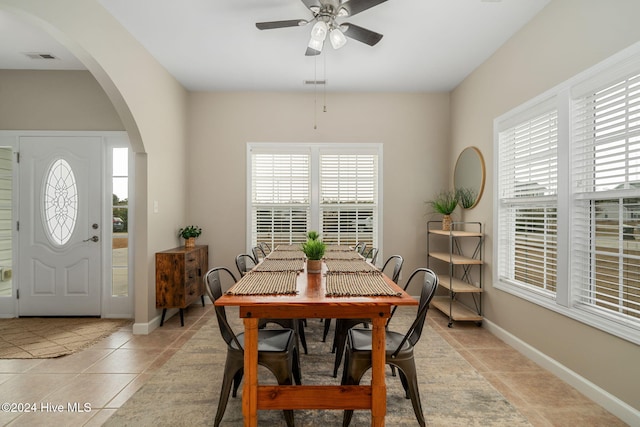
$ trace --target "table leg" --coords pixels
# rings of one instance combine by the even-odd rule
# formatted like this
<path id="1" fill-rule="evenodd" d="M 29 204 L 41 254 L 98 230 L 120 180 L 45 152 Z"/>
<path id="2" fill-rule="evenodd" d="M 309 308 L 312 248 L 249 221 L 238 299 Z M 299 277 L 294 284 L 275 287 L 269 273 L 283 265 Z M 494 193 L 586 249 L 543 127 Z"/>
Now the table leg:
<path id="1" fill-rule="evenodd" d="M 372 378 L 371 382 L 372 390 L 371 425 L 377 427 L 383 427 L 385 423 L 386 407 L 385 361 L 385 327 L 386 319 L 382 317 L 372 318 L 373 323 L 372 338 Z"/>
<path id="2" fill-rule="evenodd" d="M 242 402 L 244 422 L 244 427 L 257 427 L 257 413 L 258 361 L 258 318 L 244 318 L 245 337 L 244 344 L 244 382 L 242 394 Z"/>

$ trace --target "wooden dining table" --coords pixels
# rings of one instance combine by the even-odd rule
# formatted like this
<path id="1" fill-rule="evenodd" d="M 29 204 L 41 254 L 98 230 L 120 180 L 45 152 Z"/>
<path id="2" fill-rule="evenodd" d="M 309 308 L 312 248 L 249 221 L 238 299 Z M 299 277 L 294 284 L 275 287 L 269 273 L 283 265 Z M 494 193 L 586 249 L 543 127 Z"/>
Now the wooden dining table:
<path id="1" fill-rule="evenodd" d="M 245 426 L 257 427 L 257 410 L 306 409 L 371 410 L 371 426 L 384 426 L 386 411 L 385 356 L 385 324 L 391 313 L 391 306 L 407 306 L 418 305 L 418 301 L 411 297 L 386 276 L 382 275 L 387 285 L 395 291 L 397 295 L 371 296 L 326 296 L 326 264 L 323 262 L 323 273 L 307 274 L 306 269 L 296 276 L 296 295 L 237 295 L 225 294 L 214 303 L 220 306 L 239 306 L 239 315 L 243 320 L 245 333 L 244 364 L 244 384 L 242 394 L 242 407 Z M 258 385 L 258 320 L 261 318 L 372 318 L 372 368 L 370 385 Z"/>

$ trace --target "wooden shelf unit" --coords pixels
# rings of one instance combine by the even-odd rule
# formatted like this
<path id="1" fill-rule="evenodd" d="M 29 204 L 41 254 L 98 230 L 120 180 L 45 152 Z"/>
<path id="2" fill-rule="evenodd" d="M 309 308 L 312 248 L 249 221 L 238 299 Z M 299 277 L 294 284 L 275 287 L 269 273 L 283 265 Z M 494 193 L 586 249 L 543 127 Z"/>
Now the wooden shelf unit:
<path id="1" fill-rule="evenodd" d="M 484 236 L 481 222 L 452 222 L 452 230 L 442 230 L 442 221 L 427 221 L 427 248 L 428 258 L 427 265 L 439 274 L 439 286 L 447 291 L 447 295 L 434 297 L 431 304 L 435 308 L 441 311 L 449 317 L 448 327 L 452 327 L 454 321 L 473 321 L 478 323 L 482 322 L 482 286 L 483 246 Z M 432 250 L 433 243 L 432 239 L 447 238 L 448 252 Z M 446 265 L 446 273 L 441 274 L 432 266 L 435 259 Z M 458 298 L 459 294 L 466 294 L 473 304 L 473 307 L 464 304 Z M 477 269 L 477 281 L 472 280 L 473 269 Z M 465 244 L 464 240 L 473 242 Z M 467 249 L 471 244 L 472 250 Z"/>

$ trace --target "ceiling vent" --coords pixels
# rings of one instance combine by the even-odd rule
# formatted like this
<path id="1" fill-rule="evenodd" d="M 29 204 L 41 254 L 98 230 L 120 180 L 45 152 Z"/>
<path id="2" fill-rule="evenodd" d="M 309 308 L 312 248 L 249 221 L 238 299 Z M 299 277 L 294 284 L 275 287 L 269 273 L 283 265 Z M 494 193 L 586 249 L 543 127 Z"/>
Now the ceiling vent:
<path id="1" fill-rule="evenodd" d="M 58 58 L 52 54 L 48 53 L 36 53 L 30 52 L 24 54 L 31 59 L 40 60 L 56 60 L 60 58 Z"/>
<path id="2" fill-rule="evenodd" d="M 304 80 L 303 83 L 305 85 L 324 85 L 326 84 L 326 80 Z"/>

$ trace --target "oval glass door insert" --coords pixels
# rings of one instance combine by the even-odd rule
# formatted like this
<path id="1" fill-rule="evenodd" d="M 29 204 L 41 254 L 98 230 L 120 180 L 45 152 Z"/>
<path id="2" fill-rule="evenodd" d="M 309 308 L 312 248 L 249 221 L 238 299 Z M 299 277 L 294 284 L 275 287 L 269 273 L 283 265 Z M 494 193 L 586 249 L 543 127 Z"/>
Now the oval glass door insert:
<path id="1" fill-rule="evenodd" d="M 44 213 L 43 217 L 48 234 L 52 241 L 59 245 L 63 245 L 69 241 L 74 230 L 76 223 L 78 211 L 78 191 L 75 176 L 71 167 L 68 162 L 63 159 L 57 159 L 52 164 L 46 176 L 44 183 L 44 190 L 43 205 Z"/>

